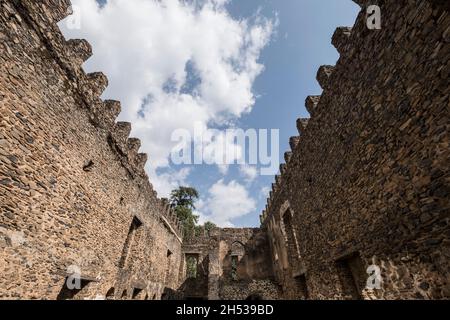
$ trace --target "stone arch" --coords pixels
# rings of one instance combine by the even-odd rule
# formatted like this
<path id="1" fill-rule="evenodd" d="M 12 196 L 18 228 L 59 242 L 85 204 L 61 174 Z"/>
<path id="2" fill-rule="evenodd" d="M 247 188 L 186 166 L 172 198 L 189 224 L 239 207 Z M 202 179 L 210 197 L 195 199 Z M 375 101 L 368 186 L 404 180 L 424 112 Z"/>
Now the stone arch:
<path id="1" fill-rule="evenodd" d="M 232 255 L 238 255 L 243 256 L 245 252 L 245 246 L 241 241 L 237 240 L 236 240 L 231 244 L 230 249 Z"/>
<path id="2" fill-rule="evenodd" d="M 245 254 L 245 246 L 241 241 L 237 240 L 233 241 L 230 247 L 230 267 L 231 267 L 230 271 L 231 271 L 230 275 L 232 280 L 238 280 L 238 266 L 242 258 Z"/>

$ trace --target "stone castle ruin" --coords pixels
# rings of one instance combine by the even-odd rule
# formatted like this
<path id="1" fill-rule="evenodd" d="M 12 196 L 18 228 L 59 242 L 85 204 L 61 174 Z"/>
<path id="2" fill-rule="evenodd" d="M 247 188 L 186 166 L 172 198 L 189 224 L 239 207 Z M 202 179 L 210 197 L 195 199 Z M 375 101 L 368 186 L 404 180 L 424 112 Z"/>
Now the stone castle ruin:
<path id="1" fill-rule="evenodd" d="M 297 120 L 299 135 L 290 139 L 291 151 L 286 153 L 263 213 L 260 228 L 214 229 L 189 241 L 183 241 L 182 227 L 166 200 L 158 198 L 144 170 L 148 155 L 139 153 L 140 140 L 129 137 L 131 124 L 115 121 L 122 107 L 118 101 L 101 101 L 100 96 L 109 83 L 102 73 L 85 73 L 80 65 L 92 55 L 90 44 L 83 40 L 65 40 L 56 24 L 68 15 L 69 0 L 0 0 L 0 299 L 130 299 L 145 300 L 170 299 L 450 299 L 449 132 L 450 13 L 448 0 L 355 0 L 362 8 L 354 27 L 338 27 L 331 41 L 341 55 L 337 65 L 320 67 L 316 77 L 323 89 L 322 96 L 308 96 L 305 104 L 312 118 Z M 383 12 L 382 29 L 373 31 L 366 27 L 366 6 L 378 5 Z"/>

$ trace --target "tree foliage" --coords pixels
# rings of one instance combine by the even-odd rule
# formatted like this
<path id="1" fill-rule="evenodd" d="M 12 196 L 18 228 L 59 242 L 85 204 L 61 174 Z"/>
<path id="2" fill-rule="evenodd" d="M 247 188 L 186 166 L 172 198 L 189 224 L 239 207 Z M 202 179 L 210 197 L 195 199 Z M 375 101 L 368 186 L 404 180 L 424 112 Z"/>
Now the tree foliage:
<path id="1" fill-rule="evenodd" d="M 199 217 L 192 212 L 195 208 L 195 202 L 199 196 L 197 190 L 193 188 L 189 187 L 185 187 L 181 186 L 171 192 L 170 200 L 170 204 L 173 209 L 177 215 L 183 226 L 184 232 L 184 237 L 188 239 L 195 235 L 195 228 Z"/>
<path id="2" fill-rule="evenodd" d="M 207 221 L 206 223 L 205 221 L 204 228 L 208 233 L 213 229 L 217 227 L 217 225 L 209 221 Z"/>
<path id="3" fill-rule="evenodd" d="M 194 188 L 190 187 L 185 187 L 181 186 L 171 192 L 170 201 L 170 205 L 174 210 L 177 215 L 183 226 L 184 232 L 184 238 L 188 240 L 195 236 L 200 236 L 206 233 L 209 234 L 210 230 L 217 227 L 214 223 L 208 221 L 202 226 L 198 225 L 199 216 L 195 215 L 193 211 L 195 210 L 195 203 L 199 197 L 198 191 Z"/>
<path id="4" fill-rule="evenodd" d="M 189 209 L 194 210 L 195 208 L 195 202 L 199 197 L 198 191 L 194 188 L 190 187 L 186 187 L 180 186 L 180 187 L 176 189 L 171 192 L 170 200 L 171 206 L 175 208 L 178 207 L 185 207 Z"/>

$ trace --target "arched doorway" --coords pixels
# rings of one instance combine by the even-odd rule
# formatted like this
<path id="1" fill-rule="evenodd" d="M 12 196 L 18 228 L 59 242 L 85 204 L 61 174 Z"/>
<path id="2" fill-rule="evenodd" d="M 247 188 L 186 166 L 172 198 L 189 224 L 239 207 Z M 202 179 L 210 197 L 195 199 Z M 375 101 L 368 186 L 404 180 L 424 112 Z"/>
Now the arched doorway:
<path id="1" fill-rule="evenodd" d="M 236 241 L 231 244 L 230 253 L 230 257 L 231 261 L 230 262 L 231 270 L 230 275 L 232 280 L 238 280 L 238 266 L 241 259 L 244 256 L 245 252 L 245 247 L 243 243 L 239 241 Z"/>

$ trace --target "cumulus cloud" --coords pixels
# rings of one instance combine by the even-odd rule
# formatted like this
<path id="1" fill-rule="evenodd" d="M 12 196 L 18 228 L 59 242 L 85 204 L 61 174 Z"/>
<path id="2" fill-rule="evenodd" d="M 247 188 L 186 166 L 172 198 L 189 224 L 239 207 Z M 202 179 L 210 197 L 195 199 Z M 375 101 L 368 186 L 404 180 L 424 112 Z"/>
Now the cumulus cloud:
<path id="1" fill-rule="evenodd" d="M 256 166 L 246 165 L 241 165 L 240 167 L 240 171 L 241 173 L 244 177 L 247 182 L 252 182 L 257 178 L 258 174 L 258 170 Z"/>
<path id="2" fill-rule="evenodd" d="M 196 212 L 200 217 L 200 222 L 203 223 L 207 221 L 213 222 L 222 227 L 233 227 L 232 219 L 244 216 L 252 212 L 256 209 L 256 204 L 254 199 L 250 197 L 245 187 L 234 180 L 227 184 L 223 180 L 219 180 L 210 188 L 208 198 L 199 202 L 197 206 L 198 211 Z"/>
<path id="3" fill-rule="evenodd" d="M 271 188 L 267 186 L 265 186 L 261 188 L 260 197 L 263 198 L 268 198 L 269 194 L 271 190 Z"/>
<path id="4" fill-rule="evenodd" d="M 180 179 L 172 179 L 167 183 L 163 182 L 169 175 L 156 175 L 157 169 L 170 166 L 169 153 L 176 143 L 170 140 L 172 131 L 179 128 L 193 129 L 194 123 L 199 122 L 206 127 L 222 124 L 251 110 L 256 100 L 251 88 L 255 79 L 264 69 L 258 61 L 261 50 L 268 44 L 276 22 L 257 15 L 251 18 L 238 20 L 232 18 L 224 7 L 228 0 L 183 1 L 177 0 L 109 0 L 101 6 L 94 0 L 72 0 L 72 4 L 79 11 L 81 19 L 81 29 L 72 29 L 63 21 L 60 26 L 66 38 L 86 38 L 93 46 L 94 56 L 86 62 L 84 67 L 87 72 L 102 71 L 108 76 L 110 84 L 102 97 L 122 101 L 120 120 L 133 122 L 133 135 L 142 140 L 142 151 L 150 154 L 147 169 L 158 193 L 165 194 L 172 182 Z M 185 178 L 186 170 L 180 176 Z"/>
<path id="5" fill-rule="evenodd" d="M 149 170 L 149 178 L 153 185 L 154 189 L 158 191 L 162 196 L 167 197 L 170 195 L 171 191 L 175 189 L 179 186 L 183 186 L 188 185 L 186 180 L 192 170 L 189 168 L 182 168 L 184 169 L 176 170 L 170 169 L 158 175 L 155 170 Z"/>

